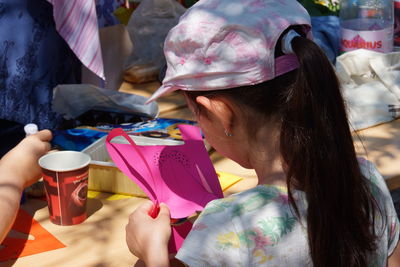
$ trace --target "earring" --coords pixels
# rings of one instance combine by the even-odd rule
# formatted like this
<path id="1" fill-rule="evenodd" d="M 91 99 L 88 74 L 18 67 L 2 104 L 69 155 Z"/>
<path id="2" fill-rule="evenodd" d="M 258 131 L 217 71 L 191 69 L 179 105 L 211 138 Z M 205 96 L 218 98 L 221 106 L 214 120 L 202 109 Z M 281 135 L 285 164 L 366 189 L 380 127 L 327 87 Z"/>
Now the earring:
<path id="1" fill-rule="evenodd" d="M 232 137 L 233 135 L 233 133 L 229 133 L 226 129 L 224 131 L 227 137 Z"/>

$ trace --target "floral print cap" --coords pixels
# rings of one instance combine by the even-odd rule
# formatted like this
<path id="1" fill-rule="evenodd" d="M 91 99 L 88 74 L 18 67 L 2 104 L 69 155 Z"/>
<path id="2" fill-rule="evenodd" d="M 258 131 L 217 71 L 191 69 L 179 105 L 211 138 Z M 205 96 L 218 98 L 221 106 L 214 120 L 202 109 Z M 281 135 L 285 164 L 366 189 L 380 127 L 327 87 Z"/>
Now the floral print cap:
<path id="1" fill-rule="evenodd" d="M 274 52 L 277 41 L 282 33 L 291 25 L 301 25 L 305 34 L 311 39 L 311 24 L 309 15 L 302 5 L 295 0 L 200 0 L 182 15 L 177 25 L 169 31 L 164 44 L 164 52 L 167 63 L 167 71 L 161 87 L 149 98 L 148 103 L 165 94 L 177 90 L 200 91 L 225 89 L 260 83 L 274 78 L 298 67 L 297 57 L 293 54 L 285 55 L 275 59 Z"/>

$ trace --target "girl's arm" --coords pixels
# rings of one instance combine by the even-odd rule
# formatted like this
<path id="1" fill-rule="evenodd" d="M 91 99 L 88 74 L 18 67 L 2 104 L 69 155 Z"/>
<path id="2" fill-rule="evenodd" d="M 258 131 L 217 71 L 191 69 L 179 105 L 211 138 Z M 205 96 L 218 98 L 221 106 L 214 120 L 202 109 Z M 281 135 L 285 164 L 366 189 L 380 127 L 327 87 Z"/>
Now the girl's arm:
<path id="1" fill-rule="evenodd" d="M 0 162 L 0 212 L 1 216 L 0 223 L 0 243 L 2 242 L 10 229 L 15 219 L 21 198 L 23 189 L 38 180 L 41 176 L 41 170 L 38 164 L 38 159 L 50 150 L 50 144 L 48 143 L 52 137 L 51 132 L 47 130 L 43 130 L 22 140 L 17 146 L 5 155 Z"/>
<path id="2" fill-rule="evenodd" d="M 149 267 L 164 267 L 169 266 L 168 243 L 171 234 L 170 215 L 168 207 L 162 203 L 160 205 L 160 210 L 156 218 L 152 218 L 149 214 L 153 207 L 153 203 L 148 200 L 140 206 L 130 215 L 128 223 L 126 227 L 126 240 L 129 250 Z"/>

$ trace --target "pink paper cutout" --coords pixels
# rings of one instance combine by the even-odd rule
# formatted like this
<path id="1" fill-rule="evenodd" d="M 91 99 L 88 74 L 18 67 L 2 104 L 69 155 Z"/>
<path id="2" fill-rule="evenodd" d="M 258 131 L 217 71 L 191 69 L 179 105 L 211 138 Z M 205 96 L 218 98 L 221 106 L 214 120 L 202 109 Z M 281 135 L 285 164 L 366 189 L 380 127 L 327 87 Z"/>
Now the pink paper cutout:
<path id="1" fill-rule="evenodd" d="M 208 184 L 206 179 L 203 174 L 199 168 L 197 164 L 194 166 L 196 166 L 196 170 L 197 170 L 203 186 L 207 191 L 207 192 L 212 193 L 213 193 L 209 185 Z"/>
<path id="2" fill-rule="evenodd" d="M 188 219 L 187 221 L 180 225 L 176 225 L 172 226 L 172 232 L 171 237 L 168 244 L 168 249 L 169 253 L 177 253 L 177 252 L 182 245 L 186 236 L 188 235 L 191 230 L 193 225 Z"/>
<path id="3" fill-rule="evenodd" d="M 138 146 L 134 142 L 121 128 L 114 129 L 108 135 L 106 139 L 106 146 L 109 154 L 118 168 L 137 184 L 156 205 L 161 202 L 167 204 L 170 210 L 171 218 L 185 218 L 193 214 L 197 211 L 203 210 L 206 204 L 211 200 L 224 197 L 222 191 L 216 172 L 205 148 L 200 131 L 197 127 L 189 125 L 178 125 L 181 134 L 185 144 L 176 146 Z M 176 226 L 172 226 L 172 234 L 168 246 L 169 252 L 174 253 L 178 251 L 182 244 L 185 238 L 192 228 L 192 223 L 187 220 L 184 224 Z M 123 136 L 130 144 L 124 144 L 110 143 L 115 136 Z"/>
<path id="4" fill-rule="evenodd" d="M 106 146 L 109 154 L 116 165 L 123 172 L 139 186 L 154 203 L 164 203 L 168 205 L 171 213 L 171 218 L 184 218 L 193 214 L 197 211 L 201 211 L 209 201 L 223 197 L 222 190 L 216 173 L 203 142 L 200 131 L 196 126 L 188 125 L 180 125 L 179 128 L 185 143 L 183 145 L 171 146 L 139 146 L 120 128 L 112 130 L 106 138 Z M 124 144 L 110 143 L 115 136 L 122 136 L 129 141 L 130 144 Z"/>

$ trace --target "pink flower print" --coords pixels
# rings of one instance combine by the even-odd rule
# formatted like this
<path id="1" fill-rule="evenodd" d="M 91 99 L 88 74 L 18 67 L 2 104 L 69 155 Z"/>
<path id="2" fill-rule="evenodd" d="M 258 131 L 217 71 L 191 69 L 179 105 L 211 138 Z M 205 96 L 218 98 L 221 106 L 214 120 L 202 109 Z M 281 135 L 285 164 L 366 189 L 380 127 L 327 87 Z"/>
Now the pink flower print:
<path id="1" fill-rule="evenodd" d="M 186 62 L 184 57 L 181 57 L 180 62 L 181 65 L 184 65 L 185 63 Z"/>
<path id="2" fill-rule="evenodd" d="M 262 229 L 258 228 L 254 228 L 253 230 L 256 235 L 253 240 L 254 240 L 255 246 L 253 250 L 253 253 L 258 250 L 264 250 L 266 246 L 270 245 L 272 243 L 268 236 L 264 236 Z"/>
<path id="3" fill-rule="evenodd" d="M 208 65 L 210 65 L 212 62 L 211 58 L 207 57 L 208 58 L 204 58 L 204 62 Z"/>
<path id="4" fill-rule="evenodd" d="M 219 58 L 215 55 L 210 55 L 206 57 L 199 58 L 199 61 L 201 61 L 208 65 L 212 64 L 214 60 L 215 61 Z"/>
<path id="5" fill-rule="evenodd" d="M 287 205 L 289 204 L 289 198 L 287 194 L 279 194 L 278 197 L 278 199 L 282 204 Z"/>

